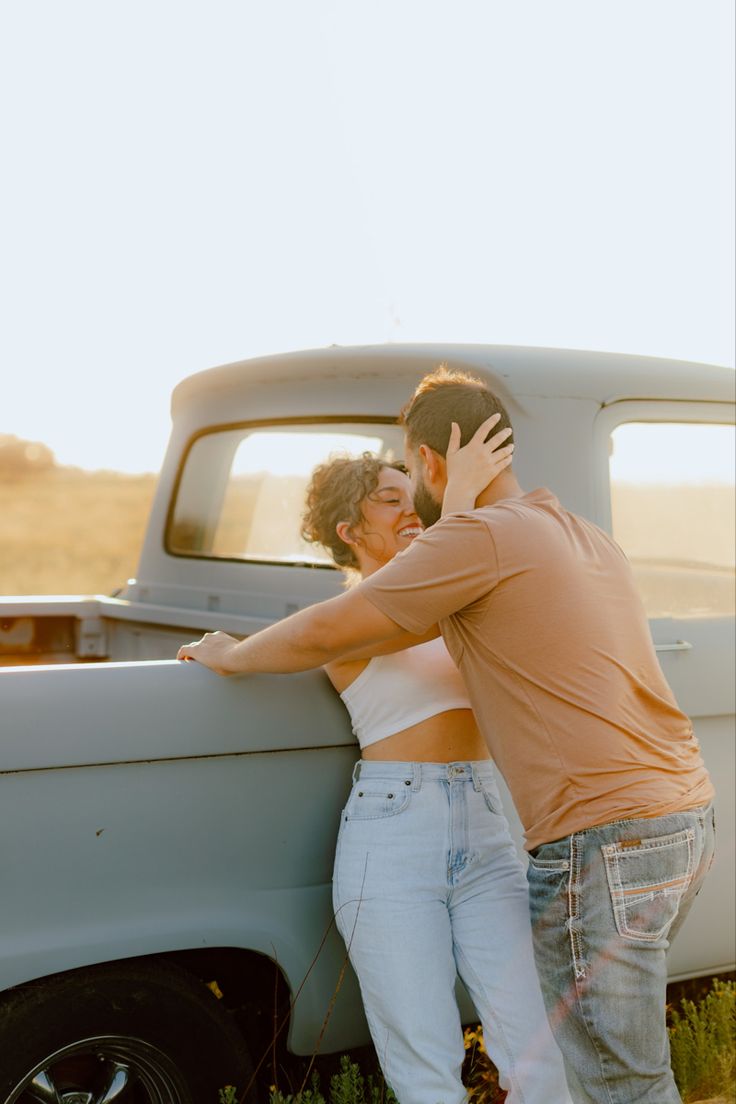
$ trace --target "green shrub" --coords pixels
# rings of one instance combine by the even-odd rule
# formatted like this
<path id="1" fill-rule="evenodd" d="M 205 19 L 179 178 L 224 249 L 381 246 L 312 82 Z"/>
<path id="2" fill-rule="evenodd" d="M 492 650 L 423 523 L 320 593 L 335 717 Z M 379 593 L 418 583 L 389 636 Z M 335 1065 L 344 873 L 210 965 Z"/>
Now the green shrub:
<path id="1" fill-rule="evenodd" d="M 716 979 L 710 991 L 698 1002 L 682 998 L 679 1009 L 670 1010 L 669 1034 L 672 1066 L 677 1086 L 686 1104 L 718 1097 L 718 1104 L 736 1104 L 736 982 Z M 358 1065 L 346 1054 L 340 1059 L 340 1070 L 331 1077 L 328 1101 L 321 1091 L 318 1073 L 313 1071 L 310 1086 L 288 1096 L 273 1088 L 268 1104 L 397 1104 L 395 1096 L 380 1076 L 363 1076 Z M 492 1104 L 505 1096 L 498 1087 L 497 1072 L 486 1055 L 481 1030 L 477 1028 L 465 1032 L 466 1061 L 464 1075 L 471 1104 Z M 233 1086 L 227 1086 L 219 1092 L 219 1104 L 239 1104 Z"/>
<path id="2" fill-rule="evenodd" d="M 357 1065 L 344 1055 L 341 1059 L 340 1071 L 331 1078 L 330 1104 L 397 1104 L 396 1097 L 380 1075 L 375 1078 L 371 1075 L 364 1079 Z"/>
<path id="3" fill-rule="evenodd" d="M 329 1104 L 397 1104 L 395 1096 L 380 1077 L 375 1078 L 370 1075 L 365 1079 L 361 1073 L 359 1066 L 344 1054 L 340 1061 L 340 1070 L 332 1076 L 330 1084 Z M 319 1086 L 319 1077 L 315 1070 L 312 1076 L 312 1088 L 285 1096 L 278 1090 L 272 1091 L 269 1104 L 327 1104 Z M 220 1104 L 231 1104 L 226 1100 Z"/>
<path id="4" fill-rule="evenodd" d="M 312 1088 L 302 1090 L 294 1094 L 284 1095 L 277 1089 L 272 1091 L 269 1100 L 269 1104 L 326 1104 L 325 1099 L 320 1090 L 319 1085 L 319 1077 L 316 1071 L 312 1074 Z"/>
<path id="5" fill-rule="evenodd" d="M 692 1000 L 682 999 L 681 1010 L 672 1010 L 669 1032 L 672 1068 L 679 1091 L 686 1102 L 720 1095 L 730 1102 L 736 1100 L 736 984 L 730 981 L 724 982 L 714 979 L 712 990 L 696 1004 Z"/>

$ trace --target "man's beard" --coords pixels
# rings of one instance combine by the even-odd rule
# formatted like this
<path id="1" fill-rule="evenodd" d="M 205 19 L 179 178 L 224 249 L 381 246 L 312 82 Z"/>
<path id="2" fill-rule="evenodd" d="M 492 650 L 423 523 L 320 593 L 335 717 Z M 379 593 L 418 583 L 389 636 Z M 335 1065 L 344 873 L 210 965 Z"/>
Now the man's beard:
<path id="1" fill-rule="evenodd" d="M 431 496 L 423 481 L 420 481 L 414 491 L 413 496 L 414 508 L 422 523 L 425 528 L 429 528 L 440 519 L 442 510 L 441 503 L 437 503 Z"/>

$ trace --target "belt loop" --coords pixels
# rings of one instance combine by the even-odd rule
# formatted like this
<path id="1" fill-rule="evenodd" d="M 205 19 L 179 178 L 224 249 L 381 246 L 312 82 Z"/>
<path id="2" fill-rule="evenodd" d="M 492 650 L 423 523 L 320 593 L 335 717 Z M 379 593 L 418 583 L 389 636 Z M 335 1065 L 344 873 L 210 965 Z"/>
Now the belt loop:
<path id="1" fill-rule="evenodd" d="M 359 779 L 362 760 L 358 760 L 355 764 L 352 773 L 352 784 L 355 785 Z"/>
<path id="2" fill-rule="evenodd" d="M 471 767 L 473 787 L 476 792 L 480 792 L 482 789 L 482 780 L 478 768 L 474 762 Z"/>
<path id="3" fill-rule="evenodd" d="M 412 785 L 411 787 L 413 792 L 420 792 L 422 781 L 422 768 L 421 763 L 412 763 L 411 765 L 412 781 Z"/>

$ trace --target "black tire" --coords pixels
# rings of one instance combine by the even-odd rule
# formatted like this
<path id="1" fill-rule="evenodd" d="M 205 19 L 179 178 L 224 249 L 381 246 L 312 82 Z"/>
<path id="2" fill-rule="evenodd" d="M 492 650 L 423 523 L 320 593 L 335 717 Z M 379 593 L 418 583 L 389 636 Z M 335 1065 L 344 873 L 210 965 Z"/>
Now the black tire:
<path id="1" fill-rule="evenodd" d="M 34 982 L 11 991 L 0 1002 L 0 1104 L 33 1104 L 45 1100 L 88 1099 L 93 1103 L 109 1099 L 124 1104 L 219 1104 L 219 1090 L 228 1084 L 236 1086 L 239 1101 L 251 1077 L 252 1066 L 241 1036 L 220 1004 L 203 983 L 177 967 L 149 960 L 92 967 Z"/>

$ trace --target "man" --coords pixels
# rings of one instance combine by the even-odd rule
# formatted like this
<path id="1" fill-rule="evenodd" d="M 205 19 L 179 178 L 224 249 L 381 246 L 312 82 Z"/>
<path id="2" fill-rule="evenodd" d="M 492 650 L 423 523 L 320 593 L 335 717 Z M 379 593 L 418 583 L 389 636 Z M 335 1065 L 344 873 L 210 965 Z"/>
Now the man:
<path id="1" fill-rule="evenodd" d="M 564 510 L 548 489 L 525 493 L 509 466 L 489 484 L 473 482 L 491 415 L 497 432 L 509 427 L 506 411 L 480 380 L 440 369 L 422 381 L 403 414 L 416 509 L 428 529 L 407 550 L 346 594 L 306 610 L 242 642 L 217 633 L 180 650 L 179 658 L 195 658 L 221 673 L 301 671 L 382 641 L 401 647 L 436 623 L 464 677 L 481 729 L 508 784 L 525 829 L 535 953 L 550 1021 L 564 1055 L 575 1099 L 611 1104 L 675 1104 L 680 1100 L 670 1069 L 665 1018 L 666 948 L 701 885 L 713 856 L 712 788 L 688 719 L 679 710 L 659 667 L 629 566 L 619 547 L 595 525 Z M 448 447 L 452 421 L 458 425 L 467 448 Z"/>

